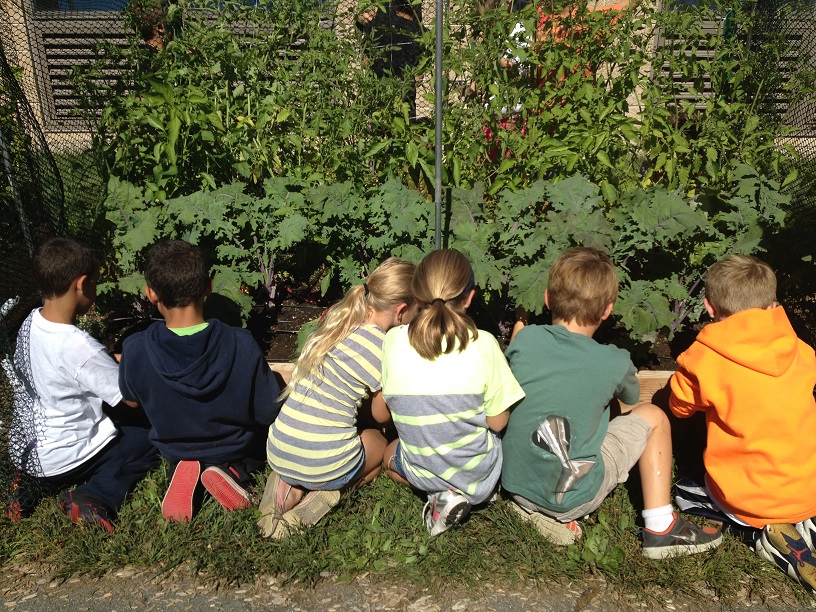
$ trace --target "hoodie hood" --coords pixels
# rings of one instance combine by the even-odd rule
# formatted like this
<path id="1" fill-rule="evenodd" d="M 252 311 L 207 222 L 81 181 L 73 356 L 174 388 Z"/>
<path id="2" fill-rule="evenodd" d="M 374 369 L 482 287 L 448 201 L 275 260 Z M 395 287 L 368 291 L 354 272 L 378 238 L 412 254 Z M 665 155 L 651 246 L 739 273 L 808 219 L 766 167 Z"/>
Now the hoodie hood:
<path id="1" fill-rule="evenodd" d="M 782 307 L 779 306 L 770 310 L 752 309 L 738 312 L 721 321 L 707 325 L 698 335 L 697 341 L 731 361 L 752 370 L 778 378 L 790 368 L 797 354 L 797 337 Z"/>
<path id="2" fill-rule="evenodd" d="M 214 394 L 223 388 L 228 379 L 235 359 L 236 341 L 234 334 L 225 334 L 223 324 L 216 320 L 209 320 L 207 328 L 189 336 L 180 336 L 168 329 L 164 323 L 154 324 L 146 330 L 147 352 L 152 365 L 169 386 L 181 395 L 188 397 L 202 397 Z"/>

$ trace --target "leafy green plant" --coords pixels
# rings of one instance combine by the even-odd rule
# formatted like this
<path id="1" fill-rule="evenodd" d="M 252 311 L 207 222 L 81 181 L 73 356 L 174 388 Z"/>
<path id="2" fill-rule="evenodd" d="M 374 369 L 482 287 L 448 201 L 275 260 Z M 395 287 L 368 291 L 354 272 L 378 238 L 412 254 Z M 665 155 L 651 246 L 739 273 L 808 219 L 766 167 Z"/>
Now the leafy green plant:
<path id="1" fill-rule="evenodd" d="M 379 81 L 359 64 L 359 50 L 355 36 L 337 36 L 326 24 L 326 9 L 317 3 L 306 1 L 295 4 L 271 2 L 250 6 L 232 2 L 210 9 L 199 8 L 197 3 L 180 2 L 173 13 L 183 15 L 184 26 L 162 51 L 147 51 L 136 42 L 123 54 L 110 46 L 102 47 L 94 71 L 76 76 L 88 91 L 89 108 L 103 108 L 95 143 L 110 175 L 145 186 L 152 197 L 160 200 L 238 181 L 259 187 L 266 178 L 285 175 L 311 183 L 353 180 L 354 184 L 376 186 L 381 171 L 377 159 L 366 156 L 381 136 L 382 115 L 402 114 L 402 108 L 392 107 L 391 101 L 398 93 L 394 81 Z M 100 85 L 99 77 L 113 65 L 132 67 L 123 80 L 110 87 Z"/>
<path id="2" fill-rule="evenodd" d="M 616 518 L 618 523 L 613 526 L 613 520 L 605 510 L 599 510 L 596 516 L 597 523 L 585 529 L 583 540 L 580 547 L 572 546 L 567 549 L 567 554 L 573 562 L 587 564 L 592 571 L 603 570 L 613 573 L 618 571 L 625 556 L 624 549 L 617 543 L 620 539 L 620 534 L 632 528 L 634 525 L 629 514 L 624 514 Z"/>
<path id="3" fill-rule="evenodd" d="M 804 56 L 786 65 L 785 75 L 778 68 L 791 43 L 779 37 L 764 36 L 760 45 L 752 35 L 756 18 L 749 8 L 738 10 L 734 18 L 736 33 L 703 25 L 720 23 L 732 4 L 712 1 L 680 11 L 659 10 L 639 2 L 626 12 L 588 9 L 584 2 L 560 2 L 548 7 L 531 5 L 516 13 L 508 13 L 503 5 L 489 12 L 465 11 L 455 14 L 446 48 L 447 69 L 458 77 L 447 82 L 444 136 L 446 157 L 445 182 L 460 188 L 482 183 L 490 195 L 506 187 L 521 188 L 541 179 L 565 178 L 578 171 L 600 186 L 607 201 L 614 202 L 619 191 L 659 184 L 670 190 L 680 187 L 692 196 L 704 189 L 718 189 L 732 182 L 733 161 L 742 161 L 788 185 L 797 175 L 783 168 L 795 152 L 779 144 L 778 137 L 788 132 L 768 104 L 772 92 L 784 90 L 793 100 L 808 97 L 814 72 Z M 424 156 L 422 169 L 430 167 L 432 150 L 417 143 L 415 150 Z M 653 48 L 656 33 L 670 40 L 666 46 Z"/>
<path id="4" fill-rule="evenodd" d="M 394 254 L 418 261 L 431 242 L 432 236 L 429 218 L 432 208 L 419 194 L 396 181 L 387 182 L 369 198 L 359 195 L 348 182 L 327 186 L 308 186 L 303 181 L 275 177 L 263 181 L 263 196 L 252 196 L 244 184 L 236 183 L 211 191 L 200 191 L 168 200 L 164 205 L 156 205 L 147 193 L 113 177 L 108 184 L 107 217 L 114 227 L 114 247 L 116 251 L 116 287 L 126 293 L 139 294 L 143 285 L 139 269 L 142 251 L 160 239 L 180 238 L 201 246 L 213 259 L 214 291 L 236 302 L 245 316 L 252 305 L 252 295 L 260 289 L 268 302 L 274 298 L 280 270 L 289 273 L 304 261 L 320 262 L 327 268 L 321 283 L 324 294 L 335 279 L 345 288 L 370 272 L 372 264 Z M 113 290 L 113 283 L 100 284 L 100 292 Z"/>
<path id="5" fill-rule="evenodd" d="M 702 309 L 698 295 L 704 270 L 727 252 L 749 253 L 757 250 L 764 234 L 782 226 L 788 197 L 780 193 L 780 185 L 745 164 L 735 164 L 730 172 L 734 179 L 726 188 L 691 198 L 662 186 L 640 187 L 618 194 L 614 204 L 605 199 L 599 186 L 579 174 L 560 181 L 538 181 L 527 189 L 504 190 L 492 199 L 481 188 L 452 190 L 446 217 L 449 245 L 469 255 L 478 284 L 501 311 L 510 304 L 541 313 L 548 268 L 559 254 L 573 245 L 593 246 L 609 252 L 617 265 L 621 286 L 615 312 L 634 338 L 649 339 L 658 331 L 675 333 L 687 319 L 696 321 Z M 252 303 L 250 294 L 262 289 L 268 299 L 273 296 L 280 270 L 289 275 L 305 259 L 325 266 L 321 289 L 325 294 L 335 281 L 343 290 L 370 272 L 372 265 L 393 254 L 416 262 L 432 247 L 431 206 L 417 192 L 392 179 L 369 197 L 360 193 L 349 183 L 313 187 L 293 179 L 266 179 L 263 196 L 251 196 L 241 183 L 171 199 L 160 207 L 132 185 L 111 178 L 108 219 L 114 223 L 120 290 L 135 293 L 142 287 L 137 265 L 141 250 L 160 238 L 182 238 L 201 245 L 215 257 L 215 289 L 240 304 L 246 314 Z"/>
<path id="6" fill-rule="evenodd" d="M 680 187 L 691 195 L 729 185 L 735 160 L 748 164 L 786 184 L 796 179 L 785 161 L 795 154 L 778 143 L 787 132 L 769 106 L 770 92 L 784 91 L 793 102 L 811 95 L 815 70 L 786 56 L 789 41 L 764 35 L 761 45 L 751 41 L 756 18 L 750 9 L 738 9 L 733 20 L 736 33 L 702 25 L 720 22 L 731 4 L 718 1 L 681 11 L 658 11 L 639 2 L 627 11 L 591 10 L 578 1 L 555 3 L 551 15 L 532 6 L 511 14 L 503 6 L 481 13 L 468 3 L 451 8 L 445 41 L 444 125 L 444 184 L 461 189 L 482 184 L 491 197 L 504 188 L 527 188 L 537 180 L 565 178 L 579 171 L 601 187 L 606 200 L 613 203 L 619 191 L 659 184 L 670 190 Z M 149 54 L 137 45 L 123 56 L 111 47 L 101 48 L 97 71 L 82 76 L 91 108 L 103 108 L 97 143 L 109 174 L 147 187 L 152 198 L 165 198 L 239 181 L 258 187 L 268 176 L 292 176 L 311 184 L 349 181 L 364 193 L 394 177 L 426 194 L 433 180 L 435 127 L 429 122 L 434 93 L 429 87 L 433 58 L 433 31 L 425 32 L 418 41 L 423 53 L 402 81 L 374 76 L 369 66 L 385 49 L 376 49 L 351 26 L 357 16 L 338 9 L 328 28 L 326 7 L 309 1 L 293 6 L 270 2 L 251 7 L 232 2 L 210 11 L 181 3 L 175 12 L 184 14 L 184 26 L 163 51 Z M 112 64 L 134 67 L 132 73 L 112 88 L 98 87 Z M 418 83 L 418 117 L 411 116 L 404 96 L 408 83 Z M 671 42 L 654 50 L 656 32 Z M 785 73 L 775 68 L 786 57 Z"/>
<path id="7" fill-rule="evenodd" d="M 782 226 L 788 199 L 780 193 L 797 178 L 774 139 L 785 132 L 765 114 L 764 92 L 781 85 L 767 68 L 786 48 L 776 39 L 756 53 L 744 36 L 703 28 L 701 19 L 716 17 L 722 6 L 715 2 L 695 10 L 657 12 L 639 4 L 623 14 L 566 2 L 543 14 L 530 7 L 513 14 L 461 6 L 454 11 L 445 41 L 448 73 L 459 77 L 445 82 L 444 181 L 449 186 L 445 220 L 446 243 L 467 252 L 497 321 L 514 305 L 541 312 L 549 265 L 564 248 L 584 244 L 609 250 L 618 266 L 622 284 L 616 312 L 633 337 L 650 339 L 657 330 L 672 333 L 701 313 L 698 294 L 704 270 L 726 252 L 754 252 L 765 234 Z M 432 206 L 426 199 L 433 168 L 434 128 L 420 117 L 409 117 L 403 83 L 374 78 L 357 45 L 366 43 L 347 27 L 350 16 L 337 13 L 332 29 L 325 27 L 325 8 L 304 4 L 295 15 L 275 3 L 257 8 L 229 4 L 216 14 L 184 5 L 185 27 L 151 63 L 152 71 L 134 79 L 104 110 L 98 144 L 112 176 L 107 208 L 114 230 L 116 281 L 122 291 L 137 291 L 140 252 L 158 238 L 181 237 L 201 244 L 215 260 L 216 288 L 248 310 L 254 295 L 269 303 L 281 278 L 319 277 L 322 293 L 344 289 L 369 271 L 371 265 L 392 254 L 418 261 L 431 247 Z M 675 52 L 660 51 L 654 60 L 649 44 L 655 31 L 674 41 Z M 430 69 L 429 32 L 419 40 L 426 50 L 411 77 L 421 77 Z M 738 31 L 750 32 L 753 15 L 737 11 Z M 709 51 L 706 62 L 690 61 L 702 43 Z M 419 103 L 433 99 L 420 85 Z M 369 61 L 378 50 L 362 46 Z"/>
<path id="8" fill-rule="evenodd" d="M 599 187 L 578 174 L 559 182 L 540 181 L 525 190 L 500 192 L 492 214 L 487 214 L 481 192 L 453 190 L 450 245 L 468 253 L 474 263 L 477 284 L 532 312 L 541 312 L 549 267 L 558 255 L 571 246 L 592 246 L 609 252 L 617 266 L 621 286 L 615 312 L 634 338 L 651 339 L 658 330 L 672 334 L 687 320 L 697 321 L 703 306 L 698 298 L 702 277 L 707 268 L 726 253 L 752 253 L 759 248 L 763 235 L 781 227 L 789 197 L 781 194 L 779 183 L 761 176 L 751 167 L 740 163 L 730 170 L 734 178 L 727 190 L 690 199 L 677 190 L 669 191 L 663 187 L 639 188 L 620 194 L 614 204 L 605 200 Z"/>

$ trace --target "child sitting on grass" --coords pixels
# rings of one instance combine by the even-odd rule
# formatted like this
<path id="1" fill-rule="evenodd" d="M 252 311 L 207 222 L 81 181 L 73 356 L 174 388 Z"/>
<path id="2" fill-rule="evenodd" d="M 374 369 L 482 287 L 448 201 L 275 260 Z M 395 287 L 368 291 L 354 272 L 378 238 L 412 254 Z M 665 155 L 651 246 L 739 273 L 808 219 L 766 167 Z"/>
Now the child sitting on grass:
<path id="1" fill-rule="evenodd" d="M 128 493 L 160 461 L 149 439 L 147 428 L 123 423 L 118 427 L 105 412 L 122 401 L 118 383 L 119 367 L 102 345 L 76 326 L 78 316 L 87 313 L 95 301 L 99 266 L 94 253 L 88 248 L 68 238 L 52 238 L 42 245 L 34 259 L 34 275 L 43 299 L 43 306 L 32 311 L 19 330 L 14 358 L 14 374 L 22 384 L 17 387 L 14 399 L 14 415 L 9 434 L 9 449 L 15 466 L 30 476 L 44 493 L 52 494 L 67 486 L 78 485 L 59 497 L 59 507 L 74 522 L 91 521 L 112 532 L 115 518 Z M 17 519 L 30 508 L 19 507 L 20 499 L 27 499 L 26 491 L 21 491 L 8 511 L 11 518 Z"/>
<path id="2" fill-rule="evenodd" d="M 813 348 L 798 339 L 782 307 L 776 305 L 776 276 L 768 264 L 750 255 L 729 255 L 712 266 L 705 276 L 705 308 L 714 321 L 703 328 L 690 348 L 678 357 L 679 368 L 671 380 L 670 408 L 677 417 L 688 417 L 698 411 L 706 414 L 707 446 L 703 456 L 706 472 L 704 486 L 681 481 L 676 488 L 677 504 L 687 511 L 719 519 L 764 558 L 776 564 L 810 591 L 816 590 L 816 561 L 813 554 L 816 535 L 816 496 L 813 491 L 816 480 L 816 403 L 813 392 L 816 381 L 816 359 Z"/>
<path id="3" fill-rule="evenodd" d="M 417 268 L 412 286 L 413 292 L 422 308 L 414 321 L 387 333 L 383 349 L 383 393 L 388 409 L 374 416 L 381 422 L 387 421 L 390 413 L 399 436 L 385 451 L 385 464 L 388 475 L 395 481 L 427 493 L 424 522 L 431 535 L 440 534 L 461 523 L 474 505 L 488 501 L 496 493 L 502 466 L 501 444 L 497 435 L 506 426 L 509 407 L 519 401 L 524 394 L 509 369 L 495 337 L 478 329 L 466 312 L 475 294 L 473 271 L 467 259 L 456 250 L 438 250 L 427 255 Z"/>
<path id="4" fill-rule="evenodd" d="M 373 412 L 377 412 L 381 403 L 381 361 L 383 337 L 391 327 L 411 321 L 417 309 L 410 288 L 415 265 L 397 258 L 389 258 L 380 264 L 363 284 L 352 287 L 342 300 L 327 310 L 318 328 L 307 340 L 284 393 L 286 398 L 279 417 L 269 429 L 267 455 L 273 471 L 268 480 L 260 507 L 262 516 L 258 524 L 264 536 L 279 539 L 287 536 L 295 526 L 316 524 L 339 500 L 341 491 L 361 486 L 374 480 L 380 471 L 386 440 L 378 429 L 359 429 L 358 412 L 363 401 L 370 397 Z"/>
<path id="5" fill-rule="evenodd" d="M 639 464 L 644 504 L 643 556 L 654 559 L 701 552 L 718 546 L 723 538 L 715 529 L 701 528 L 677 516 L 671 504 L 672 452 L 669 420 L 663 411 L 651 404 L 638 404 L 629 413 L 610 420 L 610 401 L 615 398 L 630 406 L 639 400 L 639 382 L 627 351 L 598 343 L 592 337 L 602 322 L 610 316 L 618 291 L 618 277 L 609 256 L 591 248 L 573 248 L 560 255 L 551 268 L 544 300 L 552 312 L 553 325 L 516 324 L 507 353 L 511 369 L 527 396 L 512 412 L 503 441 L 505 460 L 501 485 L 511 496 L 513 510 L 535 526 L 544 537 L 559 545 L 571 544 L 582 532 L 577 520 L 596 510 L 618 484 L 626 481 L 633 465 Z"/>
<path id="6" fill-rule="evenodd" d="M 173 466 L 172 478 L 162 504 L 162 514 L 167 521 L 191 521 L 201 491 L 198 482 L 228 511 L 251 507 L 251 474 L 263 468 L 263 442 L 267 428 L 277 415 L 279 387 L 258 346 L 248 331 L 227 326 L 216 320 L 204 321 L 203 310 L 205 298 L 211 293 L 212 283 L 203 255 L 199 249 L 181 240 L 158 242 L 147 253 L 144 270 L 147 297 L 165 319 L 126 339 L 123 346 L 119 383 L 124 397 L 143 406 L 152 426 L 151 439 L 161 453 Z"/>

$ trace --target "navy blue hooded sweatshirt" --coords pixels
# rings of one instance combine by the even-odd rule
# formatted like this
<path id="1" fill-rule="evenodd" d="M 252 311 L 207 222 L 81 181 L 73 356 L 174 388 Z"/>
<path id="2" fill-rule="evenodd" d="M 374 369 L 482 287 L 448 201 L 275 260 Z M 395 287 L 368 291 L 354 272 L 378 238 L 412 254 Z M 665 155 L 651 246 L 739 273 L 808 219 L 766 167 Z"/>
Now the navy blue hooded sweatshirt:
<path id="1" fill-rule="evenodd" d="M 150 439 L 160 453 L 170 461 L 197 460 L 207 464 L 224 464 L 261 454 L 269 426 L 277 416 L 280 406 L 277 400 L 279 388 L 258 346 L 248 331 L 227 326 L 216 320 L 210 320 L 204 330 L 188 336 L 179 336 L 167 328 L 164 322 L 159 322 L 125 340 L 119 373 L 119 384 L 125 400 L 140 403 L 151 423 Z"/>

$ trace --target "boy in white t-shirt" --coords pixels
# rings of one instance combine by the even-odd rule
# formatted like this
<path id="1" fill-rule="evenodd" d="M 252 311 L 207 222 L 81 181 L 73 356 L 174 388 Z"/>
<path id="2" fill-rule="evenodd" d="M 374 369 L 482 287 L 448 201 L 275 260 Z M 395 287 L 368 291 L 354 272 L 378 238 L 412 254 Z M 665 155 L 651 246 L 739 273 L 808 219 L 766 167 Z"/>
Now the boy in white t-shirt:
<path id="1" fill-rule="evenodd" d="M 43 306 L 32 311 L 20 328 L 14 358 L 15 391 L 13 420 L 9 432 L 9 448 L 12 461 L 22 473 L 34 479 L 44 493 L 51 494 L 77 484 L 74 490 L 61 494 L 58 500 L 61 508 L 72 521 L 92 520 L 111 532 L 113 521 L 128 492 L 158 463 L 158 454 L 148 438 L 149 429 L 134 423 L 117 427 L 105 411 L 120 404 L 122 397 L 118 383 L 118 366 L 102 345 L 75 325 L 77 317 L 88 312 L 96 298 L 98 263 L 92 250 L 70 239 L 54 238 L 45 242 L 34 259 L 34 275 L 44 300 Z M 17 502 L 8 511 L 10 518 L 18 518 L 25 510 Z M 17 500 L 31 498 L 23 493 Z"/>

